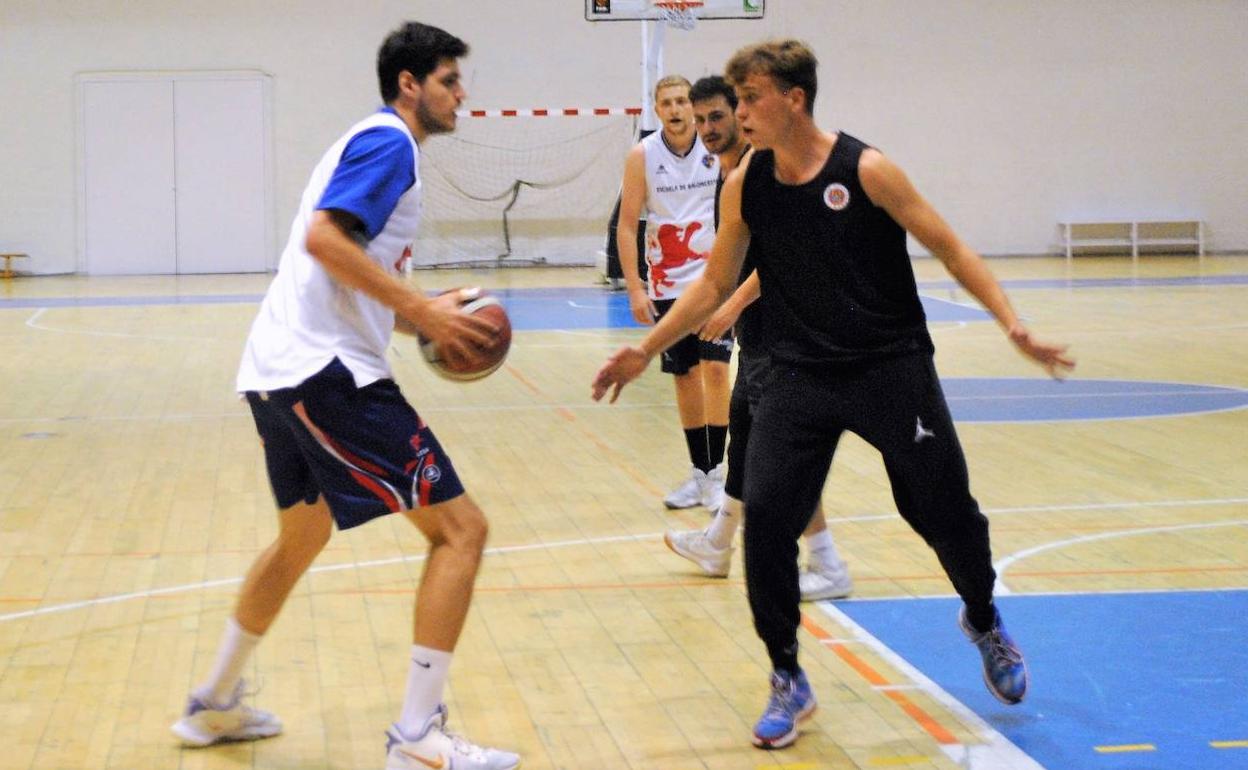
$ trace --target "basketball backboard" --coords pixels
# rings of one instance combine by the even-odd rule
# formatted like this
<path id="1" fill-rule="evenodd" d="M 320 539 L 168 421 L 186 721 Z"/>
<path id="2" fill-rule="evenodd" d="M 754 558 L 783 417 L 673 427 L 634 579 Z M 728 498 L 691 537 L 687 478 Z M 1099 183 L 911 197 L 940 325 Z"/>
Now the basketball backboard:
<path id="1" fill-rule="evenodd" d="M 619 21 L 656 20 L 661 18 L 659 11 L 653 5 L 652 0 L 585 0 L 585 18 L 589 21 Z M 765 0 L 703 0 L 702 7 L 695 12 L 700 20 L 728 19 L 761 19 L 765 12 Z"/>

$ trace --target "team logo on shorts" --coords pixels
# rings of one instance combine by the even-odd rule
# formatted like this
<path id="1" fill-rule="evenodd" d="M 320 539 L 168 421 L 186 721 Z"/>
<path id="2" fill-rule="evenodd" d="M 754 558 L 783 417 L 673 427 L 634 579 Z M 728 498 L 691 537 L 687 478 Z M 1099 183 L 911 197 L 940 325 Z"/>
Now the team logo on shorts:
<path id="1" fill-rule="evenodd" d="M 421 476 L 423 480 L 431 484 L 437 483 L 440 480 L 442 473 L 439 467 L 434 464 L 428 464 L 421 471 Z"/>
<path id="2" fill-rule="evenodd" d="M 838 183 L 832 183 L 824 191 L 823 195 L 824 201 L 828 208 L 834 211 L 842 211 L 849 205 L 850 199 L 849 191 L 845 185 Z"/>

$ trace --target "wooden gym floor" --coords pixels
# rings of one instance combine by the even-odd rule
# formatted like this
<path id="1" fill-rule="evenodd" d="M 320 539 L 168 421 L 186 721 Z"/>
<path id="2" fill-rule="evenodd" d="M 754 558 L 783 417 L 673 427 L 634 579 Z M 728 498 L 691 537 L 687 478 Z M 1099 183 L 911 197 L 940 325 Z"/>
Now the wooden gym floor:
<path id="1" fill-rule="evenodd" d="M 1148 725 L 1132 741 L 1092 719 L 1077 738 L 1049 732 L 1043 717 L 1082 713 L 1083 701 L 1052 699 L 1055 678 L 1032 666 L 1035 697 L 1001 718 L 977 706 L 976 651 L 960 639 L 943 655 L 954 620 L 950 603 L 915 634 L 872 623 L 872 607 L 909 617 L 952 593 L 932 554 L 896 515 L 877 453 L 852 436 L 843 441 L 824 497 L 833 532 L 857 582 L 853 601 L 805 606 L 802 659 L 822 705 L 794 748 L 766 754 L 749 746 L 749 732 L 766 699 L 767 656 L 752 630 L 738 552 L 730 579 L 705 579 L 661 545 L 662 530 L 703 525 L 702 511 L 667 512 L 659 499 L 686 469 L 670 383 L 654 367 L 611 408 L 588 400 L 590 378 L 607 353 L 640 334 L 632 328 L 550 328 L 594 283 L 590 270 L 419 271 L 422 288 L 476 284 L 516 293 L 545 286 L 532 313 L 547 328 L 518 331 L 506 369 L 466 387 L 434 379 L 409 339 L 397 339 L 392 358 L 399 383 L 439 436 L 492 523 L 491 542 L 447 692 L 453 727 L 475 741 L 520 751 L 526 769 L 1040 768 L 1044 742 L 1061 743 L 1095 768 L 1149 744 Z M 424 550 L 419 533 L 395 516 L 334 537 L 261 646 L 248 676 L 263 683 L 256 705 L 278 712 L 288 728 L 282 737 L 256 743 L 182 751 L 168 730 L 193 683 L 206 672 L 242 573 L 274 533 L 275 519 L 254 428 L 232 389 L 235 365 L 267 276 L 17 278 L 0 288 L 0 768 L 355 769 L 383 766 L 383 729 L 398 713 L 407 665 L 411 604 Z M 994 553 L 1008 598 L 1202 590 L 1239 597 L 1248 587 L 1248 409 L 1186 407 L 1182 391 L 1160 417 L 1128 414 L 1031 421 L 959 419 L 975 493 L 992 520 Z M 1248 385 L 1248 256 L 1126 258 L 1008 259 L 990 263 L 1038 334 L 1071 342 L 1081 380 L 1217 386 L 1234 400 Z M 932 322 L 941 374 L 952 380 L 1040 379 L 992 323 Z M 1079 640 L 1044 634 L 1063 614 L 1040 604 L 1042 620 L 1014 626 L 1021 645 L 1037 659 L 1091 656 Z M 1202 635 L 1157 616 L 1149 625 L 1182 659 L 1202 655 Z M 1248 767 L 1248 726 L 1210 736 L 1220 767 Z M 944 686 L 941 672 L 896 651 L 907 640 L 973 668 Z M 968 304 L 932 260 L 915 262 L 925 296 Z M 1244 614 L 1223 613 L 1241 645 L 1248 628 Z"/>

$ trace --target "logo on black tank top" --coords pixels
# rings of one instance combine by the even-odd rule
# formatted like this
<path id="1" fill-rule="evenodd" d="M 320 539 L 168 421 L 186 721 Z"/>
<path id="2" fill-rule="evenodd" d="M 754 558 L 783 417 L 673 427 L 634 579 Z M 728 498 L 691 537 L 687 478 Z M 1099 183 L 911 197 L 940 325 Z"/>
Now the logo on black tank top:
<path id="1" fill-rule="evenodd" d="M 824 190 L 823 197 L 824 201 L 828 208 L 834 211 L 842 211 L 850 204 L 850 193 L 846 186 L 840 183 L 832 183 Z"/>

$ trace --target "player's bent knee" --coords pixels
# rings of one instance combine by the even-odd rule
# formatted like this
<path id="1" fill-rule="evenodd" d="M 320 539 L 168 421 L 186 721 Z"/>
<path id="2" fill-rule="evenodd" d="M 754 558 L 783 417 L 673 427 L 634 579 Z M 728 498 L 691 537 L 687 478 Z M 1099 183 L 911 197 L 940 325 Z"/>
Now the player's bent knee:
<path id="1" fill-rule="evenodd" d="M 488 523 L 482 510 L 465 494 L 443 503 L 405 512 L 406 516 L 422 531 L 433 545 L 445 544 L 462 551 L 479 555 L 483 551 L 488 534 Z"/>

